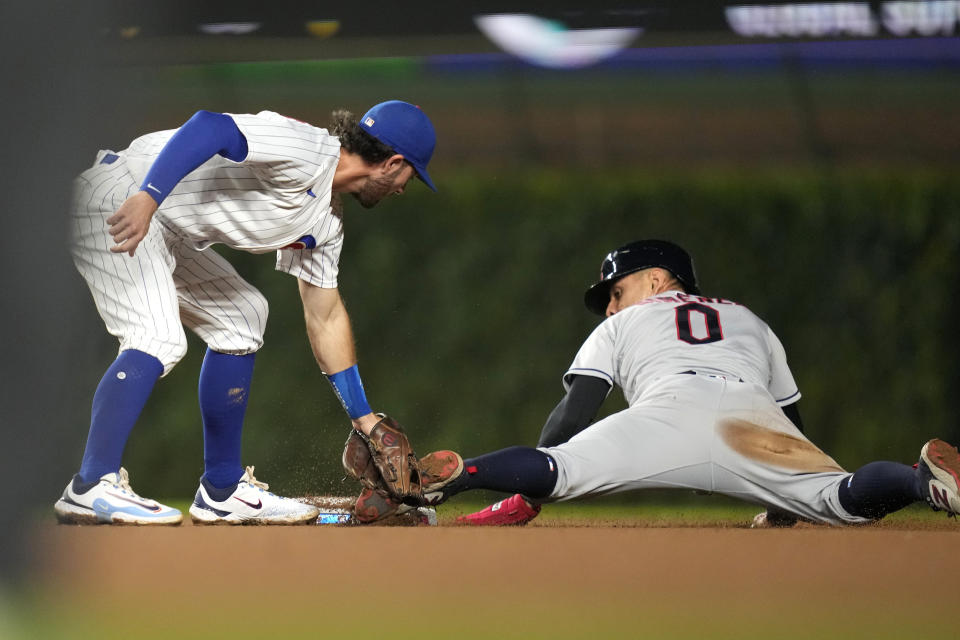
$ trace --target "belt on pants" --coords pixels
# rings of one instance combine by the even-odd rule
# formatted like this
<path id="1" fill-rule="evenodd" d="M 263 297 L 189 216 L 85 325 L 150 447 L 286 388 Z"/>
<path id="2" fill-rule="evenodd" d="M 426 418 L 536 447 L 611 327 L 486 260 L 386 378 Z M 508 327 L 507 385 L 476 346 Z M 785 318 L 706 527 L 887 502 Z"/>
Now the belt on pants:
<path id="1" fill-rule="evenodd" d="M 722 379 L 730 381 L 745 382 L 742 378 L 732 376 L 728 376 L 716 374 L 712 374 L 700 372 L 693 370 L 687 370 L 678 373 L 684 375 L 697 375 L 709 377 Z"/>

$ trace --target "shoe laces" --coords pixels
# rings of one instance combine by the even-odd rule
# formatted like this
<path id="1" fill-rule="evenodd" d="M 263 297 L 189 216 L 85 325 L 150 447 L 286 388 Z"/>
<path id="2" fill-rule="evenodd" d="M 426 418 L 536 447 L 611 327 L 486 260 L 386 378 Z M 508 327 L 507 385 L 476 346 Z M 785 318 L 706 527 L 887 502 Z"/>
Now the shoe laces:
<path id="1" fill-rule="evenodd" d="M 266 491 L 269 489 L 269 485 L 267 483 L 257 480 L 254 476 L 254 466 L 247 466 L 246 469 L 245 476 L 240 481 L 246 482 L 262 490 Z"/>
<path id="2" fill-rule="evenodd" d="M 137 498 L 142 499 L 132 488 L 130 484 L 128 471 L 124 467 L 120 467 L 117 476 L 117 481 L 113 484 L 119 488 L 124 492 L 128 493 Z"/>

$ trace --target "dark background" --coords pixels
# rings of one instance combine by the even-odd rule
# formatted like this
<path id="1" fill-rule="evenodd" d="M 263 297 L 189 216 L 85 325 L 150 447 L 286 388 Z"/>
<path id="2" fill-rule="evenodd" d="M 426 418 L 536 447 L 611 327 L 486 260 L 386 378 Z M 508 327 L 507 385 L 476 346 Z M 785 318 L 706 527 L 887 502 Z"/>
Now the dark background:
<path id="1" fill-rule="evenodd" d="M 84 3 L 83 9 L 3 7 L 6 226 L 4 236 L 4 407 L 4 532 L 52 514 L 50 507 L 80 462 L 93 391 L 116 352 L 65 249 L 70 180 L 103 148 L 120 149 L 142 132 L 178 126 L 199 108 L 239 113 L 271 109 L 322 126 L 336 107 L 362 111 L 382 99 L 401 98 L 421 105 L 437 127 L 439 142 L 431 167 L 439 195 L 419 186 L 369 212 L 348 204 L 340 287 L 354 321 L 363 376 L 373 405 L 404 422 L 420 452 L 448 446 L 469 455 L 511 444 L 533 444 L 546 415 L 562 394 L 559 377 L 596 321 L 580 304 L 607 250 L 638 237 L 667 236 L 693 252 L 705 292 L 742 301 L 767 320 L 784 340 L 801 392 L 810 437 L 849 468 L 876 458 L 912 461 L 926 438 L 960 436 L 951 390 L 957 383 L 958 191 L 960 60 L 955 21 L 900 37 L 883 28 L 872 38 L 740 38 L 729 32 L 721 3 L 611 3 L 585 11 L 573 5 L 413 5 L 304 10 L 301 4 L 259 4 Z M 293 278 L 273 271 L 272 257 L 228 254 L 271 301 L 271 320 L 257 366 L 245 435 L 245 460 L 281 494 L 353 492 L 340 482 L 339 453 L 349 425 L 311 357 Z M 193 338 L 188 356 L 158 387 L 131 438 L 124 463 L 140 493 L 160 499 L 188 499 L 202 471 L 202 444 L 195 389 L 204 346 Z M 475 30 L 473 12 L 525 8 L 573 27 L 642 26 L 647 31 L 618 56 L 587 68 L 559 70 L 534 66 L 505 54 Z M 202 35 L 198 23 L 262 21 L 255 36 Z M 304 23 L 325 20 L 327 37 L 310 36 Z M 12 543 L 1 557 L 12 567 L 21 554 Z M 615 392 L 605 411 L 624 406 Z M 877 16 L 889 3 L 870 3 Z"/>

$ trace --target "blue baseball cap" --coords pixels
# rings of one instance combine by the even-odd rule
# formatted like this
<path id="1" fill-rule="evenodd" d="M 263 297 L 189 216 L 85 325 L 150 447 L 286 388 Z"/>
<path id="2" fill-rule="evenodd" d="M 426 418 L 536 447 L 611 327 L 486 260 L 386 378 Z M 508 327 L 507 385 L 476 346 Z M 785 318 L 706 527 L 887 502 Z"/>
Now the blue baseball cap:
<path id="1" fill-rule="evenodd" d="M 398 100 L 390 100 L 376 105 L 369 109 L 360 120 L 359 124 L 362 129 L 403 156 L 415 169 L 418 177 L 433 191 L 437 190 L 427 172 L 426 167 L 433 153 L 436 142 L 436 135 L 431 121 L 418 106 Z"/>

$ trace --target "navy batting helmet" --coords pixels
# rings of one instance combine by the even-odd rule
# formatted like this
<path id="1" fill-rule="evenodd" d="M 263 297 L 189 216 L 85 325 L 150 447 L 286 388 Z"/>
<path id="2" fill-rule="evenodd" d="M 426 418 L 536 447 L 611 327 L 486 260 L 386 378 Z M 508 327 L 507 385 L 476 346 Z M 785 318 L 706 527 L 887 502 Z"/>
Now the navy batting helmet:
<path id="1" fill-rule="evenodd" d="M 636 241 L 623 246 L 608 254 L 602 262 L 600 280 L 589 288 L 584 295 L 585 305 L 590 311 L 599 315 L 604 315 L 609 302 L 610 290 L 613 284 L 625 275 L 648 268 L 660 267 L 667 270 L 682 283 L 687 293 L 696 294 L 700 293 L 691 257 L 682 247 L 668 241 L 650 239 Z"/>

